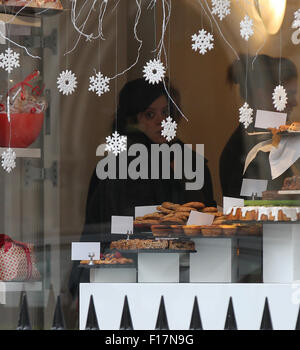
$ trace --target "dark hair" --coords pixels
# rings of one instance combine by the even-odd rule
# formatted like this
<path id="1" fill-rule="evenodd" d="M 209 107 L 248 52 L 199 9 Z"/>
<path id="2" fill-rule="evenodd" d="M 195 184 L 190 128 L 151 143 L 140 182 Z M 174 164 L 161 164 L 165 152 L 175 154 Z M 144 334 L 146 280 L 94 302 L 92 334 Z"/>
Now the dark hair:
<path id="1" fill-rule="evenodd" d="M 254 101 L 255 93 L 256 89 L 262 88 L 268 91 L 274 88 L 279 84 L 279 73 L 280 71 L 281 80 L 283 84 L 293 78 L 297 78 L 297 69 L 294 63 L 290 60 L 286 58 L 271 57 L 267 55 L 249 56 L 244 54 L 240 55 L 240 59 L 233 62 L 228 69 L 227 74 L 227 81 L 232 85 L 237 83 L 240 87 L 240 94 L 242 98 L 246 99 L 246 87 L 247 89 L 247 96 L 250 103 Z M 246 78 L 246 73 L 248 70 L 247 79 Z M 247 81 L 247 87 L 246 84 L 246 79 Z"/>
<path id="2" fill-rule="evenodd" d="M 119 94 L 119 98 L 117 116 L 117 128 L 119 133 L 126 134 L 126 129 L 129 124 L 137 123 L 137 117 L 139 113 L 144 112 L 158 97 L 165 95 L 170 106 L 170 114 L 175 121 L 178 116 L 177 110 L 173 103 L 170 99 L 166 91 L 166 88 L 171 97 L 176 103 L 177 106 L 179 106 L 180 99 L 178 91 L 173 86 L 169 85 L 169 81 L 165 77 L 165 86 L 163 82 L 157 84 L 151 84 L 142 78 L 141 78 L 127 82 L 121 90 Z M 113 127 L 115 128 L 116 124 L 115 120 Z"/>

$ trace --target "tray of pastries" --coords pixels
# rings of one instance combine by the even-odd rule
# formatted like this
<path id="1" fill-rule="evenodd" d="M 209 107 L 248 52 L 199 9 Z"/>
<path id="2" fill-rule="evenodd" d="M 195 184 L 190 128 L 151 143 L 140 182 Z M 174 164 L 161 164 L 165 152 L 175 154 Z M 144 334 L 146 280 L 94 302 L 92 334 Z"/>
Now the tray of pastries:
<path id="1" fill-rule="evenodd" d="M 119 267 L 135 267 L 134 260 L 130 258 L 124 257 L 120 252 L 116 251 L 117 252 L 101 254 L 100 256 L 100 260 L 93 260 L 93 265 L 90 265 L 90 260 L 84 260 L 80 261 L 80 267 L 92 268 Z"/>
<path id="2" fill-rule="evenodd" d="M 195 252 L 195 243 L 190 240 L 185 240 L 177 239 L 173 240 L 157 239 L 130 239 L 126 240 L 120 240 L 111 242 L 110 247 L 111 250 L 117 250 L 121 252 L 131 253 L 142 252 L 160 252 L 171 253 L 180 251 L 185 252 Z"/>

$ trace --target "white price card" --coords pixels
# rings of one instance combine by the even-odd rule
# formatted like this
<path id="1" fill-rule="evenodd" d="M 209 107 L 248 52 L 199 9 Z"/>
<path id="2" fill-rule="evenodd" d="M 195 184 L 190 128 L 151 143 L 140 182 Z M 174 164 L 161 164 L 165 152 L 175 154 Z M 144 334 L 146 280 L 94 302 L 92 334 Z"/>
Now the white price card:
<path id="1" fill-rule="evenodd" d="M 135 217 L 141 217 L 148 214 L 151 214 L 157 211 L 157 209 L 156 209 L 158 205 L 154 205 L 156 206 L 141 206 L 135 207 Z"/>
<path id="2" fill-rule="evenodd" d="M 93 260 L 99 260 L 100 258 L 100 242 L 72 242 L 71 253 L 71 260 L 90 260 L 90 256 L 89 255 L 93 254 Z"/>
<path id="3" fill-rule="evenodd" d="M 111 233 L 114 234 L 132 234 L 133 232 L 133 217 L 125 216 L 112 216 L 111 219 Z"/>
<path id="4" fill-rule="evenodd" d="M 205 225 L 210 225 L 213 223 L 214 219 L 214 215 L 195 211 L 191 211 L 187 223 L 187 225 L 200 225 L 198 226 Z"/>
<path id="5" fill-rule="evenodd" d="M 286 113 L 281 113 L 269 111 L 261 110 L 257 110 L 256 116 L 255 127 L 258 128 L 266 129 L 271 128 L 277 128 L 282 125 L 286 125 L 287 115 Z"/>
<path id="6" fill-rule="evenodd" d="M 226 216 L 228 210 L 233 207 L 240 207 L 244 206 L 244 199 L 231 197 L 223 197 L 223 212 Z"/>
<path id="7" fill-rule="evenodd" d="M 268 180 L 247 179 L 246 179 L 243 179 L 243 181 L 240 195 L 243 196 L 248 197 L 252 197 L 253 194 L 256 197 L 262 197 L 262 192 L 266 191 L 267 189 L 268 184 Z"/>

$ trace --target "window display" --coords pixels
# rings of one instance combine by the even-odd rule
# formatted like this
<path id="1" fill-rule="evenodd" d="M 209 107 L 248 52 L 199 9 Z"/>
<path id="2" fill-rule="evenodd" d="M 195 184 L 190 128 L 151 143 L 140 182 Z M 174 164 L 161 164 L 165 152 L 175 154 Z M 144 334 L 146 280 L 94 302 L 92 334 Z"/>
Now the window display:
<path id="1" fill-rule="evenodd" d="M 133 1 L 103 0 L 23 0 L 2 0 L 0 4 L 0 184 L 1 188 L 0 285 L 0 329 L 144 330 L 261 329 L 293 329 L 298 328 L 300 272 L 299 264 L 300 180 L 300 154 L 298 90 L 299 7 L 292 1 L 137 0 Z M 123 339 L 108 339 L 107 343 L 121 343 Z M 154 345 L 162 339 L 147 339 Z"/>

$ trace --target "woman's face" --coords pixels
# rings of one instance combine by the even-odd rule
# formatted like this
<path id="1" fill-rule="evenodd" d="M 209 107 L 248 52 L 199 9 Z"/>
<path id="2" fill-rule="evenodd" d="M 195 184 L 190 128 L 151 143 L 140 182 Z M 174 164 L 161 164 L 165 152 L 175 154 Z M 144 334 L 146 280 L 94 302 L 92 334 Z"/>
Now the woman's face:
<path id="1" fill-rule="evenodd" d="M 161 122 L 169 116 L 169 108 L 167 98 L 163 95 L 158 98 L 143 112 L 139 114 L 137 118 L 138 122 L 138 128 L 154 143 L 161 144 L 166 142 L 165 138 L 161 134 L 162 129 Z"/>

